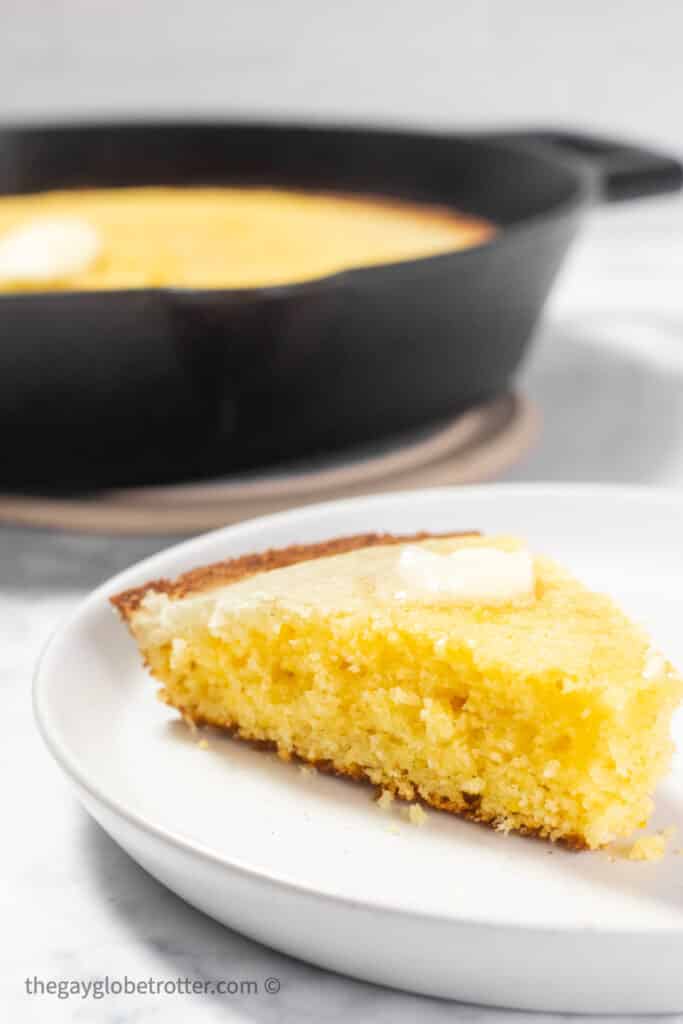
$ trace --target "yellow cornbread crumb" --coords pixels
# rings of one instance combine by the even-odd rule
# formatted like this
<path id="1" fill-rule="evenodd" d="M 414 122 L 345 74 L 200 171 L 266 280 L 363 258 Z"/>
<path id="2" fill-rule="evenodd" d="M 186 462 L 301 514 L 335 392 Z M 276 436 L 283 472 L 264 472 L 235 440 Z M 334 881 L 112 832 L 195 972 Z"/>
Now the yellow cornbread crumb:
<path id="1" fill-rule="evenodd" d="M 390 791 L 385 789 L 381 791 L 380 795 L 376 801 L 377 806 L 382 810 L 386 811 L 390 810 L 394 801 L 394 794 Z"/>
<path id="2" fill-rule="evenodd" d="M 205 750 L 209 749 L 209 745 L 208 741 L 204 738 L 203 738 L 199 740 L 198 745 L 199 749 Z"/>
<path id="3" fill-rule="evenodd" d="M 287 564 L 218 586 L 207 569 L 207 583 L 175 597 L 172 590 L 150 586 L 139 599 L 123 595 L 119 603 L 153 675 L 164 683 L 166 701 L 188 718 L 227 728 L 247 739 L 270 742 L 284 759 L 295 756 L 356 778 L 364 777 L 383 790 L 482 821 L 503 832 L 516 830 L 597 849 L 640 828 L 651 813 L 651 794 L 671 759 L 670 717 L 683 692 L 682 679 L 665 659 L 653 661 L 649 638 L 604 595 L 593 593 L 547 557 L 534 557 L 535 591 L 524 599 L 491 606 L 410 592 L 397 568 L 403 544 L 382 544 Z M 469 537 L 420 540 L 429 551 L 445 553 L 476 545 L 516 551 L 522 544 L 517 539 Z"/>
<path id="4" fill-rule="evenodd" d="M 195 734 L 198 732 L 197 724 L 190 714 L 186 713 L 185 711 L 181 711 L 181 715 L 183 720 L 185 724 L 189 729 L 190 733 Z M 159 691 L 156 696 L 159 698 Z M 159 699 L 163 699 L 163 697 Z"/>
<path id="5" fill-rule="evenodd" d="M 423 809 L 419 804 L 411 804 L 407 809 L 407 818 L 410 823 L 416 826 L 421 827 L 426 824 L 428 819 L 427 815 Z"/>
<path id="6" fill-rule="evenodd" d="M 638 861 L 648 861 L 655 862 L 660 860 L 664 857 L 668 843 L 677 830 L 672 826 L 658 833 L 638 839 L 630 848 L 627 855 L 629 860 Z"/>

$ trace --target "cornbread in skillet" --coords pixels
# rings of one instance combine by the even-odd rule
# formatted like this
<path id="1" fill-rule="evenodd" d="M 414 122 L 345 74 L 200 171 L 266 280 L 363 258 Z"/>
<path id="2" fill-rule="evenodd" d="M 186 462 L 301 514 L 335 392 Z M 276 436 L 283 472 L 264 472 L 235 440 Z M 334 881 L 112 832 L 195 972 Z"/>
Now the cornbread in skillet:
<path id="1" fill-rule="evenodd" d="M 381 789 L 508 830 L 518 830 L 581 847 L 597 848 L 643 825 L 651 811 L 651 793 L 671 759 L 670 717 L 683 692 L 682 678 L 607 596 L 593 593 L 548 557 L 530 556 L 519 539 L 470 535 L 420 536 L 367 535 L 252 555 L 196 570 L 174 581 L 160 580 L 113 597 L 166 701 L 195 723 L 209 723 L 275 746 L 284 759 L 294 756 L 344 775 L 367 778 Z M 452 562 L 465 565 L 526 564 L 530 567 L 528 590 L 507 593 L 495 578 L 492 597 L 473 596 L 437 583 Z"/>
<path id="2" fill-rule="evenodd" d="M 312 279 L 349 268 L 412 259 L 465 248 L 486 241 L 495 231 L 492 224 L 446 207 L 385 198 L 258 188 L 167 188 L 154 187 L 48 192 L 30 195 L 0 197 L 0 291 L 124 289 L 167 286 L 197 288 L 245 288 L 283 284 Z M 50 275 L 50 246 L 54 247 L 53 271 Z"/>

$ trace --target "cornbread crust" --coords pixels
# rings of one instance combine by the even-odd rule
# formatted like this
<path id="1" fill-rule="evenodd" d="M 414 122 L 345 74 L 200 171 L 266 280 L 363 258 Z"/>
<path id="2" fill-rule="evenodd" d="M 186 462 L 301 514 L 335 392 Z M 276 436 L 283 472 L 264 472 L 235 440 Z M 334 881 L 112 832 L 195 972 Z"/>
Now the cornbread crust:
<path id="1" fill-rule="evenodd" d="M 276 742 L 253 737 L 240 728 L 237 723 L 219 725 L 204 719 L 169 701 L 163 702 L 180 712 L 182 719 L 194 728 L 207 726 L 218 730 L 259 750 L 275 753 L 284 761 L 295 761 L 314 767 L 319 773 L 371 784 L 377 791 L 378 795 L 387 790 L 396 798 L 405 800 L 405 795 L 396 784 L 387 779 L 379 785 L 373 783 L 367 771 L 360 764 L 349 768 L 339 766 L 330 760 L 314 760 L 303 756 L 295 750 L 285 752 L 279 749 Z M 435 809 L 449 813 L 483 826 L 497 828 L 500 819 L 480 813 L 479 798 L 463 792 L 462 806 L 432 794 L 416 794 L 413 798 Z M 589 846 L 580 835 L 566 834 L 554 840 L 560 846 L 577 852 L 588 850 Z M 541 828 L 536 829 L 525 826 L 517 826 L 514 830 L 514 835 L 548 841 Z"/>
<path id="2" fill-rule="evenodd" d="M 148 593 L 163 593 L 174 599 L 234 583 L 250 576 L 293 565 L 300 562 L 338 555 L 364 548 L 414 542 L 435 538 L 444 538 L 479 535 L 479 531 L 467 530 L 438 534 L 422 531 L 413 534 L 397 535 L 386 533 L 366 533 L 334 538 L 312 544 L 294 545 L 248 554 L 194 569 L 172 580 L 163 578 L 125 591 L 110 598 L 110 602 L 118 611 L 124 620 L 128 621 Z"/>

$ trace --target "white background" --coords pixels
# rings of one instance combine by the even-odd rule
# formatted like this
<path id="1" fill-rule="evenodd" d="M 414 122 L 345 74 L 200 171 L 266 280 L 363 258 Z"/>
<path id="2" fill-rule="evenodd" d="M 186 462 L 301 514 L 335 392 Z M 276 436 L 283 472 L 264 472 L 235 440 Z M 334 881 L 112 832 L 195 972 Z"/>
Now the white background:
<path id="1" fill-rule="evenodd" d="M 346 118 L 410 120 L 445 125 L 535 122 L 572 124 L 612 131 L 683 148 L 681 49 L 683 6 L 676 0 L 577 0 L 558 2 L 543 0 L 346 0 L 337 4 L 324 0 L 191 0 L 0 0 L 0 115 L 14 117 L 125 112 L 313 114 Z"/>

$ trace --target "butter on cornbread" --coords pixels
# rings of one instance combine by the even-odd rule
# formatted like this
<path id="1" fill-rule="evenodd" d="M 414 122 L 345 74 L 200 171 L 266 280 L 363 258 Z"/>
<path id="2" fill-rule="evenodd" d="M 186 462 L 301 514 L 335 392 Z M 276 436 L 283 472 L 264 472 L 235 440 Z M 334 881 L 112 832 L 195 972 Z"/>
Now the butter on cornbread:
<path id="1" fill-rule="evenodd" d="M 111 600 L 128 625 L 153 676 L 162 683 L 161 698 L 193 723 L 209 723 L 275 747 L 284 759 L 294 757 L 353 778 L 366 778 L 383 790 L 507 830 L 558 840 L 578 848 L 598 848 L 643 826 L 651 811 L 651 795 L 671 757 L 670 718 L 683 693 L 683 679 L 608 597 L 592 592 L 549 558 L 530 555 L 518 539 L 467 535 L 398 537 L 372 534 L 244 556 L 121 593 Z"/>

